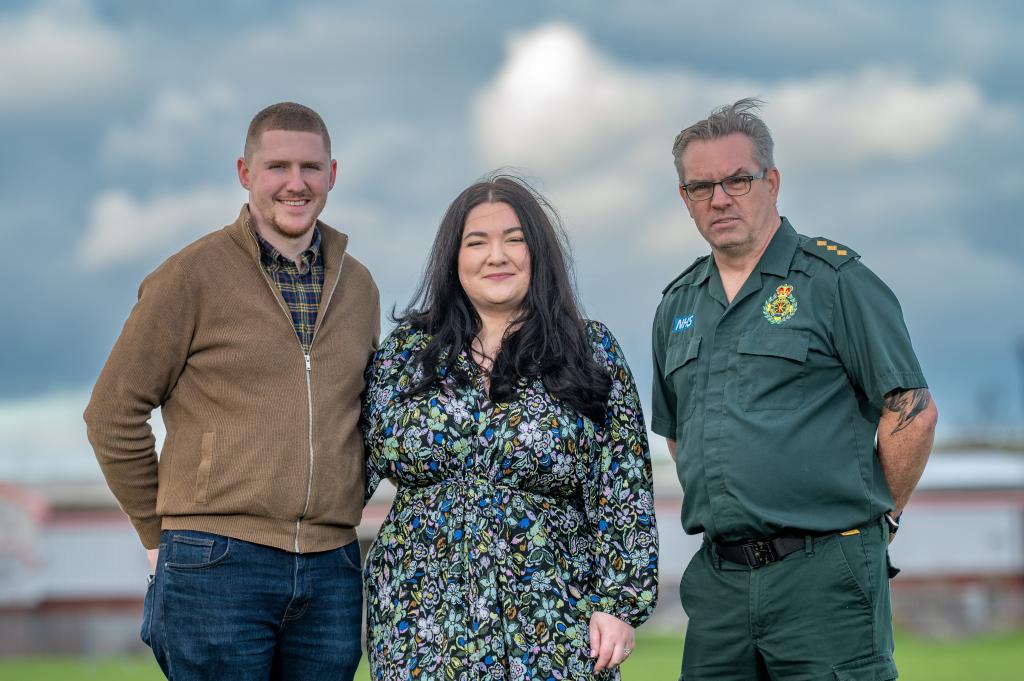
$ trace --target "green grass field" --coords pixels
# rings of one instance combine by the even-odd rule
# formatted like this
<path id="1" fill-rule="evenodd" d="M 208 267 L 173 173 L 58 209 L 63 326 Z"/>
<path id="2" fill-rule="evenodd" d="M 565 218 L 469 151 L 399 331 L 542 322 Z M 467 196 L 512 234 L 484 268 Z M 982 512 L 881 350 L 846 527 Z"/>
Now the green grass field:
<path id="1" fill-rule="evenodd" d="M 1024 631 L 1017 633 L 951 642 L 922 640 L 906 634 L 898 636 L 896 658 L 902 681 L 960 681 L 964 679 L 983 679 L 987 681 L 1017 681 L 1024 666 Z M 158 681 L 163 678 L 155 663 L 149 657 L 107 659 L 75 658 L 56 659 L 20 658 L 0 658 L 0 679 L 7 681 L 82 681 L 87 680 L 122 681 Z M 667 681 L 677 678 L 682 639 L 662 636 L 640 637 L 634 657 L 623 667 L 623 681 Z M 369 678 L 365 666 L 356 679 L 362 681 Z"/>

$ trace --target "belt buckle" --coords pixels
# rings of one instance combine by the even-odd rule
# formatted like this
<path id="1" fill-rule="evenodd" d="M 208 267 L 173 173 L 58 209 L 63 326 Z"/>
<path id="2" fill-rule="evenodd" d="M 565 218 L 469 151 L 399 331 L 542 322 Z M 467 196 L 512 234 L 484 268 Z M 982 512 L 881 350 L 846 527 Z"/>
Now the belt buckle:
<path id="1" fill-rule="evenodd" d="M 749 567 L 756 569 L 774 562 L 778 559 L 772 543 L 766 539 L 750 542 L 742 545 L 743 552 Z"/>

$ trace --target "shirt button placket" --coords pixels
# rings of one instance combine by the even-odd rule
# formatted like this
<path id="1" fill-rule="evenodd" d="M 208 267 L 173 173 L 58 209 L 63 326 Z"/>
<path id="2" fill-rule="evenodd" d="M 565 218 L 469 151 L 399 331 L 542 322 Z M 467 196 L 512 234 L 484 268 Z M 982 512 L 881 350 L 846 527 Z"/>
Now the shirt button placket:
<path id="1" fill-rule="evenodd" d="M 728 316 L 720 320 L 709 336 L 709 362 L 706 376 L 707 380 L 705 391 L 704 456 L 708 501 L 716 532 L 720 532 L 729 525 L 728 517 L 732 515 L 728 505 L 727 462 L 723 461 L 722 453 L 729 448 L 723 446 L 725 437 L 724 424 L 727 419 L 725 396 L 731 350 L 735 341 Z"/>

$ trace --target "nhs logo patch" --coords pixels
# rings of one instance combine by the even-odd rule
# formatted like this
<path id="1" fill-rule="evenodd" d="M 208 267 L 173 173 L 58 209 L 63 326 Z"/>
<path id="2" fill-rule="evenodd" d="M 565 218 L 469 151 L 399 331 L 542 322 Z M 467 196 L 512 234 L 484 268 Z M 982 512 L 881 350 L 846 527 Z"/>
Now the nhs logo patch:
<path id="1" fill-rule="evenodd" d="M 673 322 L 672 332 L 673 334 L 682 332 L 693 326 L 695 315 L 691 314 L 687 316 L 677 316 Z"/>

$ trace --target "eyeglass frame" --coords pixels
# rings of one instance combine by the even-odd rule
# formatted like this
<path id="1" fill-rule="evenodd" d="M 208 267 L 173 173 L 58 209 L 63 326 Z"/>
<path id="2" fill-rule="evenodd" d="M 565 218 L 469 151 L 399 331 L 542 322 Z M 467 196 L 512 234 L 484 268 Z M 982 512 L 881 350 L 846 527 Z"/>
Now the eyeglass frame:
<path id="1" fill-rule="evenodd" d="M 690 200 L 698 202 L 709 201 L 714 197 L 714 189 L 716 185 L 721 187 L 726 196 L 735 197 L 743 196 L 750 193 L 753 180 L 760 180 L 766 177 L 768 169 L 764 168 L 757 173 L 750 175 L 734 175 L 726 177 L 714 182 L 702 180 L 680 185 Z M 743 179 L 747 180 L 747 190 L 741 193 L 735 194 L 726 189 L 725 183 L 731 180 L 736 180 Z M 690 187 L 694 185 L 710 185 L 711 189 L 711 194 L 705 198 L 695 198 L 691 195 L 691 191 Z"/>

